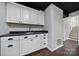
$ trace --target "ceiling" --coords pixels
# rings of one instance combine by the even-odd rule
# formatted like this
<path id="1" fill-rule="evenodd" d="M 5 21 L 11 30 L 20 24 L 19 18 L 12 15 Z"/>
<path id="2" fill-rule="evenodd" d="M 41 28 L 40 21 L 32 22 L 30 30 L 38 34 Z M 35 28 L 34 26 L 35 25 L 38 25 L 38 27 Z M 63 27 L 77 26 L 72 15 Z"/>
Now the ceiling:
<path id="1" fill-rule="evenodd" d="M 16 2 L 19 3 L 23 5 L 31 7 L 38 10 L 43 10 L 44 11 L 49 5 L 53 3 L 54 4 L 60 8 L 64 11 L 64 14 L 68 15 L 69 13 L 79 10 L 79 2 Z"/>

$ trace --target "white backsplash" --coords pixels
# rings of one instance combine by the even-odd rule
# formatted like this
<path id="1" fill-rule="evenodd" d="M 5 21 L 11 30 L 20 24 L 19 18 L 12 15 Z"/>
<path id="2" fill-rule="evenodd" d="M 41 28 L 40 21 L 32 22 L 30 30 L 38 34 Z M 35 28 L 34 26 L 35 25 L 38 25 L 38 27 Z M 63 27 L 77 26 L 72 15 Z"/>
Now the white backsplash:
<path id="1" fill-rule="evenodd" d="M 29 30 L 29 26 L 31 29 L 30 30 L 32 31 L 36 31 L 43 30 L 43 26 L 37 26 L 33 25 L 35 26 L 31 25 L 33 26 L 28 25 L 16 24 L 10 24 L 8 25 L 9 27 L 9 31 L 29 31 Z"/>
<path id="2" fill-rule="evenodd" d="M 38 31 L 43 30 L 43 28 L 31 28 L 32 31 Z"/>

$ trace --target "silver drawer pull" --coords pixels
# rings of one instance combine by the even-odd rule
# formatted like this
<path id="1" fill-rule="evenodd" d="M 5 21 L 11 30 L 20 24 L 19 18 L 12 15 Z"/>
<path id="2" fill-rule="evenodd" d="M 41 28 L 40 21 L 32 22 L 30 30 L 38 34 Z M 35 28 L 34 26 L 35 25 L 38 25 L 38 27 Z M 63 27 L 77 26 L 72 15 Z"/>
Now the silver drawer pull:
<path id="1" fill-rule="evenodd" d="M 13 47 L 13 45 L 8 45 L 8 47 Z"/>
<path id="2" fill-rule="evenodd" d="M 46 36 L 45 33 L 44 36 Z"/>
<path id="3" fill-rule="evenodd" d="M 45 36 L 44 39 L 46 39 Z"/>
<path id="4" fill-rule="evenodd" d="M 38 35 L 35 36 L 38 37 Z"/>
<path id="5" fill-rule="evenodd" d="M 46 45 L 46 43 L 43 44 Z"/>
<path id="6" fill-rule="evenodd" d="M 13 40 L 13 38 L 9 38 L 8 40 Z"/>
<path id="7" fill-rule="evenodd" d="M 27 36 L 23 38 L 29 38 Z"/>

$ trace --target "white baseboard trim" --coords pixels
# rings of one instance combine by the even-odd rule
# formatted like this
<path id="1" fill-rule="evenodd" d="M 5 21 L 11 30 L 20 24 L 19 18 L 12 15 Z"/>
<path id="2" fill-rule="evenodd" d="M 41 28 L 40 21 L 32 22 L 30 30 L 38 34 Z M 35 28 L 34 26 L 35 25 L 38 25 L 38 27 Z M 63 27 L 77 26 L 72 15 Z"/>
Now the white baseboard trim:
<path id="1" fill-rule="evenodd" d="M 52 52 L 63 46 L 64 45 L 61 45 L 57 47 L 53 49 L 52 49 L 48 47 L 47 48 Z"/>
<path id="2" fill-rule="evenodd" d="M 79 44 L 79 39 L 78 41 L 78 46 Z"/>

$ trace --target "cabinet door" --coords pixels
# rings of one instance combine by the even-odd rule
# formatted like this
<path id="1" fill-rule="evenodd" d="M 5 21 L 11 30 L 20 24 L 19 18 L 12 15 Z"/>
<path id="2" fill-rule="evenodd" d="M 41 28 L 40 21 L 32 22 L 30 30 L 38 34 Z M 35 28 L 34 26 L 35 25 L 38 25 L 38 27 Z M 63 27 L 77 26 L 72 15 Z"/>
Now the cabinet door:
<path id="1" fill-rule="evenodd" d="M 26 7 L 23 7 L 22 5 L 21 10 L 21 22 L 25 24 L 30 24 L 30 8 Z"/>
<path id="2" fill-rule="evenodd" d="M 2 56 L 18 56 L 19 55 L 19 40 L 18 40 L 18 36 L 13 36 L 13 37 L 10 37 L 10 40 L 9 37 L 3 37 L 1 38 L 1 54 Z M 12 38 L 12 39 L 11 39 Z M 9 39 L 9 40 L 8 39 Z"/>
<path id="3" fill-rule="evenodd" d="M 41 49 L 41 36 L 42 35 L 39 34 L 35 35 L 35 38 L 33 38 L 32 43 L 32 47 L 33 51 L 37 51 L 37 50 Z"/>
<path id="4" fill-rule="evenodd" d="M 3 42 L 4 46 L 3 49 L 4 47 L 4 55 L 7 56 L 19 56 L 19 41 L 11 41 L 13 42 L 7 41 L 9 42 Z"/>
<path id="5" fill-rule="evenodd" d="M 41 15 L 41 25 L 44 25 L 44 12 L 42 12 Z"/>
<path id="6" fill-rule="evenodd" d="M 6 17 L 7 15 L 6 19 L 7 17 L 7 22 L 15 23 L 19 23 L 20 17 L 20 6 L 14 3 L 7 2 L 9 3 L 7 3 L 7 6 L 6 10 L 7 8 L 6 15 L 7 13 Z"/>
<path id="7" fill-rule="evenodd" d="M 30 41 L 22 40 L 20 43 L 20 55 L 25 55 L 31 53 L 30 51 L 31 47 L 31 42 Z"/>
<path id="8" fill-rule="evenodd" d="M 39 11 L 38 19 L 39 25 L 44 25 L 44 13 L 45 12 Z"/>
<path id="9" fill-rule="evenodd" d="M 20 55 L 25 55 L 31 53 L 31 48 L 32 50 L 31 46 L 31 42 L 32 43 L 30 39 L 31 38 L 26 38 L 30 36 L 21 36 L 20 39 Z"/>
<path id="10" fill-rule="evenodd" d="M 32 9 L 31 10 L 31 23 L 34 24 L 38 24 L 37 18 L 38 19 L 37 17 L 38 15 L 36 10 Z"/>

